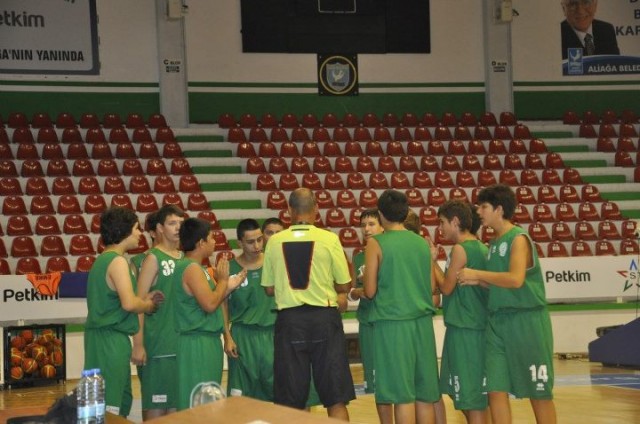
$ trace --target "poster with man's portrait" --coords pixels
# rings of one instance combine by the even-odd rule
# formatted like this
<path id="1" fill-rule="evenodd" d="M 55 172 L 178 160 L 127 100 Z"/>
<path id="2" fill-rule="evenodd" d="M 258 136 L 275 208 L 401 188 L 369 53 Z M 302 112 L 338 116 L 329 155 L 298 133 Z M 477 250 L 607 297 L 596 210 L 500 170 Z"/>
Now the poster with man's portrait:
<path id="1" fill-rule="evenodd" d="M 565 17 L 560 24 L 562 67 L 563 75 L 575 76 L 594 75 L 613 75 L 636 74 L 640 73 L 640 0 L 560 0 L 562 11 Z"/>

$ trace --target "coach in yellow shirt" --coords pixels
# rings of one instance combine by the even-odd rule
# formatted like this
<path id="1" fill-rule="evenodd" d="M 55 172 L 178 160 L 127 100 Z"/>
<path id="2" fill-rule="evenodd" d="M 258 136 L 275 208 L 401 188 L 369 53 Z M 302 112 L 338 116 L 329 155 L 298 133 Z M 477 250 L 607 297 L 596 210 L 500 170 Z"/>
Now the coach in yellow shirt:
<path id="1" fill-rule="evenodd" d="M 329 416 L 348 421 L 349 417 L 346 405 L 355 395 L 347 357 L 342 320 L 337 308 L 337 293 L 348 293 L 351 279 L 345 255 L 336 234 L 313 226 L 318 208 L 311 190 L 304 188 L 293 191 L 289 199 L 289 210 L 293 224 L 287 229 L 272 236 L 266 248 L 261 283 L 268 295 L 274 295 L 278 311 L 275 327 L 274 358 L 274 403 L 304 409 L 308 394 L 312 371 L 317 392 Z"/>

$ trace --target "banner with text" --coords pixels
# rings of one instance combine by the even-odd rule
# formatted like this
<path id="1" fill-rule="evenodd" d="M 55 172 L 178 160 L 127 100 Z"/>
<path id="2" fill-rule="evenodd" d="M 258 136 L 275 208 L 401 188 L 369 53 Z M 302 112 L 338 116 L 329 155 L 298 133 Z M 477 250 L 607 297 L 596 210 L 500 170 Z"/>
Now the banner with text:
<path id="1" fill-rule="evenodd" d="M 611 0 L 607 1 L 589 0 L 560 0 L 564 17 L 560 27 L 560 33 L 562 48 L 562 65 L 563 75 L 574 76 L 599 75 L 615 75 L 640 74 L 640 0 Z"/>
<path id="2" fill-rule="evenodd" d="M 29 74 L 99 74 L 99 69 L 96 0 L 1 0 L 0 5 L 0 73 Z"/>

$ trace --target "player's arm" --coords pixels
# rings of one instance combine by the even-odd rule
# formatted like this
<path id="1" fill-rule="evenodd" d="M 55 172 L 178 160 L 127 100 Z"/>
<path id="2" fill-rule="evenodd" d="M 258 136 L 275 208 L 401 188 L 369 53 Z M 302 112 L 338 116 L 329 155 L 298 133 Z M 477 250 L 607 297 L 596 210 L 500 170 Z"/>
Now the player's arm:
<path id="1" fill-rule="evenodd" d="M 224 340 L 224 350 L 226 354 L 230 357 L 237 358 L 238 356 L 237 350 L 237 346 L 235 342 L 232 337 L 230 327 L 231 325 L 229 317 L 229 309 L 228 300 L 226 299 L 222 304 L 222 308 L 224 324 L 224 334 L 223 332 Z"/>
<path id="2" fill-rule="evenodd" d="M 465 268 L 461 269 L 458 273 L 458 278 L 462 284 L 473 285 L 481 284 L 482 282 L 504 288 L 516 289 L 521 287 L 524 283 L 527 268 L 533 263 L 531 245 L 526 235 L 522 234 L 513 239 L 508 270 L 504 272 L 495 272 Z"/>
<path id="3" fill-rule="evenodd" d="M 117 292 L 122 307 L 125 311 L 135 313 L 153 313 L 164 298 L 161 292 L 149 292 L 145 298 L 139 298 L 133 290 L 133 286 L 129 272 L 129 265 L 124 257 L 117 257 L 112 261 L 107 270 L 107 281 L 110 287 Z"/>
<path id="4" fill-rule="evenodd" d="M 382 258 L 382 252 L 379 243 L 374 238 L 370 238 L 367 243 L 365 250 L 365 267 L 363 279 L 364 293 L 365 297 L 370 299 L 374 297 L 377 291 L 378 285 L 378 280 L 377 282 L 379 266 Z"/>
<path id="5" fill-rule="evenodd" d="M 158 271 L 158 262 L 156 256 L 152 254 L 148 254 L 143 261 L 138 275 L 137 286 L 137 293 L 138 297 L 143 298 L 148 294 L 152 285 L 156 282 Z M 144 332 L 145 314 L 138 314 L 139 326 L 139 331 L 132 337 L 133 343 L 131 359 L 131 362 L 136 365 L 144 365 L 146 362 L 146 350 L 144 344 Z"/>
<path id="6" fill-rule="evenodd" d="M 458 272 L 465 267 L 467 260 L 466 253 L 464 249 L 461 245 L 457 244 L 452 247 L 449 264 L 446 274 L 443 274 L 443 278 L 441 282 L 439 280 L 439 287 L 441 292 L 446 295 L 450 295 L 455 290 L 457 283 L 457 276 Z"/>
<path id="7" fill-rule="evenodd" d="M 235 278 L 229 278 L 228 273 L 228 262 L 226 269 L 226 275 L 219 273 L 221 269 L 217 267 L 217 272 L 220 277 L 216 284 L 216 290 L 211 290 L 202 268 L 196 263 L 190 265 L 184 270 L 183 281 L 183 286 L 187 292 L 193 295 L 201 308 L 208 313 L 214 312 L 222 303 L 229 293 L 229 288 L 235 289 L 242 281 Z"/>

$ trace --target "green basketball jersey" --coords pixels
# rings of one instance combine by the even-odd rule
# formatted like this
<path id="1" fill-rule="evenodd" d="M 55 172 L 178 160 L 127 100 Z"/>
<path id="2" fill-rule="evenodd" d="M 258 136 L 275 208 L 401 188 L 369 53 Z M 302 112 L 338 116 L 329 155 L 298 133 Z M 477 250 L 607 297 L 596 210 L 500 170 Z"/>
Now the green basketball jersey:
<path id="1" fill-rule="evenodd" d="M 370 321 L 391 320 L 407 320 L 433 314 L 435 310 L 432 300 L 431 277 L 431 255 L 429 246 L 423 238 L 407 229 L 398 231 L 387 231 L 374 237 L 381 247 L 382 253 L 382 259 L 378 271 L 378 285 L 377 292 L 372 301 L 373 305 L 370 316 Z"/>
<path id="2" fill-rule="evenodd" d="M 474 329 L 480 330 L 485 329 L 487 321 L 487 314 L 488 290 L 479 286 L 465 286 L 457 285 L 450 295 L 443 295 L 443 306 L 444 320 L 445 324 L 461 328 Z M 467 260 L 466 267 L 485 271 L 486 267 L 488 249 L 480 240 L 466 240 L 459 244 L 465 251 Z M 448 269 L 451 258 L 449 255 L 446 268 Z"/>
<path id="3" fill-rule="evenodd" d="M 261 285 L 262 268 L 252 270 L 248 270 L 246 278 L 237 289 L 232 292 L 228 298 L 229 315 L 231 323 L 238 323 L 247 325 L 268 326 L 274 326 L 276 317 L 276 306 L 274 296 L 267 296 L 265 290 Z M 234 259 L 229 262 L 230 268 L 230 276 L 238 273 L 244 268 Z"/>
<path id="4" fill-rule="evenodd" d="M 130 258 L 130 262 L 134 265 L 139 274 L 140 268 L 141 270 L 142 263 L 146 257 L 149 251 L 145 251 L 147 252 L 140 253 Z"/>
<path id="5" fill-rule="evenodd" d="M 175 284 L 174 275 L 176 264 L 180 259 L 172 256 L 157 248 L 152 248 L 147 254 L 155 256 L 158 266 L 158 271 L 155 284 L 149 289 L 162 291 L 166 299 L 159 309 L 153 314 L 145 315 L 144 324 L 144 344 L 148 357 L 160 356 L 175 355 L 177 347 L 177 331 L 176 333 L 173 312 L 173 303 L 169 300 L 174 296 L 175 288 Z"/>
<path id="6" fill-rule="evenodd" d="M 193 260 L 185 257 L 177 262 L 174 277 L 176 286 L 173 298 L 174 306 L 174 322 L 178 333 L 203 332 L 221 333 L 223 329 L 223 323 L 222 308 L 217 308 L 213 313 L 208 313 L 203 310 L 198 303 L 195 297 L 186 293 L 182 285 L 183 274 L 186 268 L 193 263 L 198 263 Z M 215 291 L 215 285 L 211 277 L 204 267 L 199 264 L 209 284 L 210 289 Z"/>
<path id="7" fill-rule="evenodd" d="M 494 312 L 504 309 L 508 310 L 534 308 L 546 305 L 545 287 L 537 252 L 526 231 L 519 227 L 515 226 L 501 237 L 491 241 L 489 248 L 489 252 L 487 266 L 487 271 L 500 272 L 504 272 L 509 270 L 509 266 L 512 243 L 516 236 L 524 235 L 530 243 L 533 257 L 533 266 L 526 270 L 524 285 L 517 289 L 502 288 L 492 285 L 490 286 L 489 301 L 489 311 Z"/>
<path id="8" fill-rule="evenodd" d="M 370 315 L 372 307 L 372 301 L 364 297 L 359 298 L 359 303 L 356 315 L 359 322 L 364 323 L 370 323 Z M 356 254 L 353 258 L 353 265 L 355 270 L 356 280 L 356 288 L 363 288 L 363 282 L 364 266 L 365 256 L 363 251 Z"/>
<path id="9" fill-rule="evenodd" d="M 105 329 L 109 329 L 131 335 L 137 333 L 139 329 L 137 314 L 128 312 L 123 309 L 117 291 L 112 289 L 107 285 L 106 276 L 108 267 L 115 258 L 119 256 L 116 252 L 110 251 L 105 251 L 97 257 L 88 275 L 87 288 L 87 300 L 88 314 L 85 327 L 96 329 L 100 328 Z M 134 293 L 136 290 L 136 280 L 134 275 L 129 271 Z"/>

